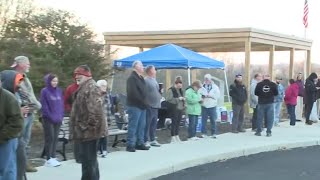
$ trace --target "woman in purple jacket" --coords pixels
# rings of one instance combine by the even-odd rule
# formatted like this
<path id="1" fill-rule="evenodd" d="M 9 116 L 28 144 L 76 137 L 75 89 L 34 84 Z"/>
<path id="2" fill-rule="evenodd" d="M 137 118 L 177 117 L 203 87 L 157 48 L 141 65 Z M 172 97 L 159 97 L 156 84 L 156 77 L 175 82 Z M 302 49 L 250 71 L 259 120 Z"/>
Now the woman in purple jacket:
<path id="1" fill-rule="evenodd" d="M 41 99 L 42 109 L 41 109 L 43 121 L 42 122 L 44 131 L 45 139 L 45 149 L 47 160 L 44 166 L 51 167 L 56 167 L 62 164 L 56 159 L 55 155 L 59 132 L 62 121 L 63 120 L 64 112 L 63 94 L 61 89 L 57 87 L 58 83 L 58 76 L 51 74 L 47 74 L 45 78 L 46 87 L 41 90 Z"/>

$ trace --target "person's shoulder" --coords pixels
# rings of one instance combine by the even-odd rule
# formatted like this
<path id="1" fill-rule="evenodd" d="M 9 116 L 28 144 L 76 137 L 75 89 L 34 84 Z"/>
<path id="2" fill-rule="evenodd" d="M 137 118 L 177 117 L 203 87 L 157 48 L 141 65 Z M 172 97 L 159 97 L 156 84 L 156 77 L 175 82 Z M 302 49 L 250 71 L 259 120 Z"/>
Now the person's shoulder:
<path id="1" fill-rule="evenodd" d="M 1 90 L 2 92 L 1 93 L 3 96 L 6 102 L 6 100 L 8 100 L 13 101 L 11 100 L 16 100 L 16 97 L 13 95 L 15 94 L 13 94 L 9 91 L 5 89 L 2 88 Z"/>

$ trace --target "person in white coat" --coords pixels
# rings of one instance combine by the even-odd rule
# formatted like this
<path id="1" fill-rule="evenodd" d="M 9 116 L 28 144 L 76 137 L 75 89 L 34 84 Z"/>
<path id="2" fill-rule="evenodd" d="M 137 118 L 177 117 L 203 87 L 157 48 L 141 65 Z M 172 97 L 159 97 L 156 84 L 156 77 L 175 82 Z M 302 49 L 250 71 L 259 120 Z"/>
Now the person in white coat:
<path id="1" fill-rule="evenodd" d="M 211 75 L 207 73 L 204 77 L 204 82 L 203 87 L 199 89 L 199 93 L 200 93 L 203 99 L 202 108 L 202 126 L 201 130 L 202 134 L 202 137 L 207 137 L 207 122 L 208 118 L 210 119 L 211 131 L 211 136 L 209 137 L 216 138 L 217 131 L 216 127 L 217 111 L 216 107 L 217 109 L 218 100 L 220 97 L 220 92 L 219 88 L 214 82 Z"/>

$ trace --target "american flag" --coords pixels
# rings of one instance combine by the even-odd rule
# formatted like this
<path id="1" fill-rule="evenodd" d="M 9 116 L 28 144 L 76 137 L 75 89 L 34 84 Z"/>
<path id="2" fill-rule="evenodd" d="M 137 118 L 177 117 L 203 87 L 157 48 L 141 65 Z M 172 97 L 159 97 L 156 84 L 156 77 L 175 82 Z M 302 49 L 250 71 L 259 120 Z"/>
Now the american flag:
<path id="1" fill-rule="evenodd" d="M 306 29 L 308 26 L 308 12 L 309 14 L 308 2 L 309 1 L 305 0 L 304 7 L 303 22 L 303 23 Z"/>

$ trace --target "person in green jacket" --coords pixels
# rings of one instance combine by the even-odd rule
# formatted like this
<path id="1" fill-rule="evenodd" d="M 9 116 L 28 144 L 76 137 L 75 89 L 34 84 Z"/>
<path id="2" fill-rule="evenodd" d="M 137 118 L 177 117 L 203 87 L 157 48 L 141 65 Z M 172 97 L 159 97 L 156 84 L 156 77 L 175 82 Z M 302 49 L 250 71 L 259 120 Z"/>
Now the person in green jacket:
<path id="1" fill-rule="evenodd" d="M 196 140 L 199 138 L 196 138 L 196 128 L 198 120 L 198 116 L 201 115 L 201 104 L 203 101 L 203 100 L 200 93 L 198 91 L 201 87 L 201 82 L 198 80 L 193 82 L 191 88 L 187 89 L 185 95 L 186 93 L 186 101 L 187 105 L 186 112 L 188 114 L 189 120 L 188 132 L 188 136 L 190 140 Z"/>
<path id="2" fill-rule="evenodd" d="M 23 124 L 23 119 L 20 107 L 15 95 L 11 92 L 2 88 L 2 84 L 0 80 L 0 180 L 15 180 L 17 177 L 17 155 L 16 151 L 17 149 L 18 141 L 17 137 L 18 137 L 22 130 Z M 0 78 L 1 80 L 1 73 Z"/>

